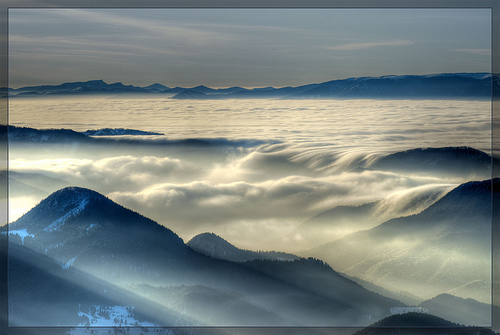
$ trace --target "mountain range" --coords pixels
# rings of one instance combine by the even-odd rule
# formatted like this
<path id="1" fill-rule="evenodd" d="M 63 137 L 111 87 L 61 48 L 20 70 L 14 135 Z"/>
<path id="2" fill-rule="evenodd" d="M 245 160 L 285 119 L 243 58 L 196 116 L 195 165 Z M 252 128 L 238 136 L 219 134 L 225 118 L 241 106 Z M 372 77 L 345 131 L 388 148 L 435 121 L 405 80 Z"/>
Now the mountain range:
<path id="1" fill-rule="evenodd" d="M 143 87 L 136 86 L 119 83 L 108 84 L 102 80 L 94 80 L 83 82 L 74 82 L 57 85 L 46 85 L 15 88 L 9 88 L 8 93 L 10 97 L 56 95 L 95 94 L 151 94 L 162 95 L 175 99 L 249 99 L 262 98 L 285 99 L 353 99 L 366 98 L 375 99 L 379 98 L 388 99 L 424 98 L 437 99 L 487 99 L 492 97 L 492 90 L 498 94 L 498 77 L 493 76 L 489 73 L 442 73 L 444 74 L 420 75 L 394 75 L 375 77 L 362 77 L 334 80 L 321 83 L 310 84 L 293 87 L 266 87 L 249 89 L 241 87 L 220 88 L 216 89 L 201 85 L 190 88 L 177 87 L 171 88 L 158 83 Z"/>
<path id="2" fill-rule="evenodd" d="M 488 308 L 490 281 L 491 194 L 498 191 L 499 179 L 466 183 L 451 190 L 450 186 L 405 196 L 408 208 L 427 208 L 413 213 L 402 211 L 389 218 L 373 221 L 380 213 L 381 202 L 365 204 L 357 207 L 336 207 L 319 214 L 298 227 L 300 233 L 348 224 L 346 219 L 356 218 L 361 223 L 353 230 L 363 230 L 337 238 L 325 237 L 324 245 L 292 254 L 238 249 L 215 234 L 201 234 L 186 243 L 170 229 L 123 207 L 95 191 L 74 187 L 64 188 L 52 194 L 18 220 L 2 228 L 1 239 L 9 238 L 10 258 L 11 320 L 14 324 L 36 326 L 91 324 L 114 314 L 113 306 L 134 306 L 132 322 L 161 325 L 312 326 L 367 325 L 386 316 L 393 306 L 406 306 L 393 294 L 387 299 L 383 290 L 398 292 L 411 288 L 421 301 L 427 299 L 427 308 L 435 314 L 456 322 L 462 315 Z M 414 149 L 380 156 L 359 164 L 358 170 L 384 170 L 412 174 L 422 170 L 447 173 L 451 176 L 488 175 L 495 160 L 485 153 L 468 147 Z M 112 129 L 94 130 L 81 133 L 62 129 L 41 130 L 8 126 L 11 143 L 80 143 L 106 141 L 100 135 L 144 135 L 131 129 Z M 36 176 L 10 170 L 9 178 L 20 183 L 35 180 Z M 481 320 L 482 311 L 473 317 L 462 317 L 462 321 Z M 452 306 L 469 306 L 453 314 Z M 212 144 L 201 140 L 190 144 L 206 146 Z M 450 311 L 446 316 L 438 313 L 440 308 Z M 105 313 L 95 306 L 108 306 Z M 65 311 L 57 312 L 58 306 L 65 306 Z M 379 286 L 376 294 L 369 287 Z M 51 308 L 43 309 L 49 299 Z M 22 185 L 36 187 L 35 182 Z M 462 299 L 472 297 L 478 301 Z"/>
<path id="3" fill-rule="evenodd" d="M 299 254 L 304 256 L 321 258 L 338 271 L 396 291 L 410 289 L 413 294 L 428 298 L 447 292 L 466 298 L 472 297 L 478 301 L 489 303 L 491 295 L 490 287 L 492 210 L 492 193 L 494 198 L 498 197 L 500 179 L 471 182 L 460 185 L 418 214 L 391 219 L 373 228 L 354 233 Z"/>
<path id="4" fill-rule="evenodd" d="M 488 305 L 442 293 L 478 281 L 488 281 L 489 240 L 491 225 L 491 192 L 498 189 L 500 179 L 460 185 L 420 213 L 387 221 L 371 229 L 352 234 L 301 254 L 307 258 L 282 253 L 254 252 L 236 248 L 216 235 L 208 233 L 199 235 L 186 244 L 171 230 L 137 213 L 123 207 L 95 191 L 76 187 L 69 187 L 56 191 L 15 222 L 1 228 L 2 244 L 9 236 L 9 315 L 11 324 L 26 326 L 65 326 L 88 325 L 106 321 L 108 326 L 116 326 L 123 317 L 105 318 L 127 307 L 128 319 L 140 325 L 181 326 L 366 326 L 391 314 L 391 308 L 407 306 L 401 302 L 370 291 L 330 267 L 375 283 L 384 282 L 397 291 L 405 287 L 431 287 L 442 294 L 420 304 L 434 314 L 459 323 L 488 322 Z"/>
<path id="5" fill-rule="evenodd" d="M 479 302 L 471 298 L 466 299 L 444 293 L 438 295 L 425 301 L 417 302 L 418 298 L 407 292 L 402 292 L 390 291 L 377 286 L 372 283 L 356 278 L 348 277 L 370 290 L 398 300 L 412 300 L 411 305 L 417 306 L 425 309 L 428 313 L 459 324 L 487 326 L 491 323 L 491 305 Z M 262 259 L 261 254 L 254 252 L 252 253 L 247 250 L 242 250 L 235 247 L 223 239 L 213 234 L 204 233 L 196 236 L 188 243 L 198 251 L 205 254 L 211 254 L 222 259 L 251 259 Z M 456 272 L 451 274 L 460 277 L 460 273 Z M 385 269 L 389 273 L 396 270 Z M 420 282 L 420 277 L 416 279 Z"/>
<path id="6" fill-rule="evenodd" d="M 171 230 L 137 213 L 120 206 L 97 192 L 77 187 L 68 187 L 52 194 L 15 222 L 3 227 L 1 238 L 9 237 L 9 288 L 12 294 L 9 301 L 10 321 L 12 325 L 37 326 L 91 324 L 85 317 L 94 306 L 134 306 L 135 318 L 139 321 L 162 325 L 311 326 L 367 325 L 374 320 L 388 315 L 391 307 L 405 304 L 369 291 L 338 273 L 322 261 L 311 258 L 301 258 L 290 261 L 260 259 L 237 263 L 213 258 L 197 252 L 190 248 Z M 41 308 L 49 301 L 50 308 Z"/>

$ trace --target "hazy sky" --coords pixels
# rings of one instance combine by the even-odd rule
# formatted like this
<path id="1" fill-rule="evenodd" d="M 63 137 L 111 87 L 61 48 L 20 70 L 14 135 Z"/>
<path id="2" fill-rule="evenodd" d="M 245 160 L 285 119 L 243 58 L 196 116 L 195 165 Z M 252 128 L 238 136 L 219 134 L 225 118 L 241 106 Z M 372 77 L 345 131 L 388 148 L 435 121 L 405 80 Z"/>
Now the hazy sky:
<path id="1" fill-rule="evenodd" d="M 231 87 L 295 86 L 351 77 L 396 74 L 423 74 L 449 72 L 490 72 L 491 18 L 489 9 L 151 9 L 29 9 L 9 9 L 9 86 L 14 87 L 102 79 L 108 83 L 121 82 L 125 84 L 143 86 L 158 82 L 170 87 L 206 85 L 213 87 Z"/>

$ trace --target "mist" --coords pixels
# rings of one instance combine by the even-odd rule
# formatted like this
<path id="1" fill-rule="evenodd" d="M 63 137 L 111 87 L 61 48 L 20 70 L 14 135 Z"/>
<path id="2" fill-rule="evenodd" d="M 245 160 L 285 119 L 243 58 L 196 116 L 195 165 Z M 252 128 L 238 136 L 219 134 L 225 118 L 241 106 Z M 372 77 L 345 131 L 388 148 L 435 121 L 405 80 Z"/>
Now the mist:
<path id="1" fill-rule="evenodd" d="M 466 145 L 481 149 L 489 146 L 489 105 L 485 102 L 449 101 L 298 101 L 288 102 L 269 100 L 236 101 L 183 102 L 154 98 L 118 99 L 110 97 L 75 99 L 13 99 L 10 103 L 12 125 L 42 128 L 63 128 L 68 126 L 77 131 L 108 127 L 139 128 L 164 134 L 155 136 L 129 136 L 95 137 L 89 143 L 10 143 L 10 221 L 14 220 L 52 192 L 69 185 L 85 187 L 101 192 L 122 205 L 144 214 L 175 231 L 186 241 L 201 232 L 210 231 L 218 234 L 240 247 L 251 249 L 294 251 L 310 247 L 315 239 L 337 238 L 360 229 L 365 229 L 392 217 L 417 213 L 437 200 L 452 187 L 472 178 L 487 177 L 489 170 L 471 170 L 468 175 L 458 171 L 444 175 L 426 171 L 422 173 L 404 167 L 398 170 L 376 164 L 381 158 L 399 151 L 436 145 L 440 147 Z M 343 230 L 333 235 L 309 232 L 308 239 L 293 233 L 302 223 L 323 212 L 339 206 L 358 206 L 377 201 L 372 217 L 364 225 L 346 224 Z M 91 123 L 80 121 L 71 112 L 72 124 L 65 120 L 68 106 L 81 111 Z M 57 122 L 49 121 L 54 113 L 60 113 Z M 144 109 L 148 109 L 148 118 L 142 117 Z M 450 121 L 460 118 L 460 123 Z"/>

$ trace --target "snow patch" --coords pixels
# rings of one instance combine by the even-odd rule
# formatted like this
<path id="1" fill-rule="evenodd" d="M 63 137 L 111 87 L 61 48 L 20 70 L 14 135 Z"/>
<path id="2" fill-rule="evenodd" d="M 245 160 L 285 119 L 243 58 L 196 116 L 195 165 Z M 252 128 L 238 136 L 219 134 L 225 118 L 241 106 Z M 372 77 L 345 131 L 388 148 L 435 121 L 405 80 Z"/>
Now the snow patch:
<path id="1" fill-rule="evenodd" d="M 35 237 L 33 234 L 29 234 L 27 231 L 27 229 L 24 229 L 20 230 L 9 230 L 9 235 L 17 235 L 21 237 L 22 243 L 24 246 L 24 238 L 26 237 L 30 237 L 34 238 Z M 8 233 L 6 232 L 2 232 L 2 234 L 6 235 Z"/>
<path id="2" fill-rule="evenodd" d="M 143 335 L 147 334 L 162 335 L 177 335 L 171 329 L 159 328 L 151 328 L 151 329 L 143 327 L 122 329 L 118 328 L 110 328 L 88 327 L 83 328 L 75 328 L 64 334 L 69 335 L 115 335 L 119 334 L 134 335 Z"/>
<path id="3" fill-rule="evenodd" d="M 155 325 L 150 322 L 140 322 L 134 318 L 133 311 L 135 306 L 123 306 L 119 305 L 102 307 L 98 305 L 94 305 L 89 308 L 88 314 L 81 311 L 78 312 L 78 316 L 83 317 L 81 316 L 87 317 L 89 326 L 112 327 L 154 327 Z M 85 326 L 88 324 L 81 324 L 78 326 Z"/>
<path id="4" fill-rule="evenodd" d="M 77 206 L 65 214 L 65 215 L 54 221 L 48 226 L 44 229 L 44 231 L 49 232 L 56 230 L 66 223 L 66 221 L 71 217 L 76 215 L 82 211 L 86 206 L 88 203 L 88 199 L 84 197 Z"/>
<path id="5" fill-rule="evenodd" d="M 75 256 L 63 265 L 62 266 L 63 269 L 69 269 L 72 265 L 76 259 L 78 257 L 76 256 Z"/>

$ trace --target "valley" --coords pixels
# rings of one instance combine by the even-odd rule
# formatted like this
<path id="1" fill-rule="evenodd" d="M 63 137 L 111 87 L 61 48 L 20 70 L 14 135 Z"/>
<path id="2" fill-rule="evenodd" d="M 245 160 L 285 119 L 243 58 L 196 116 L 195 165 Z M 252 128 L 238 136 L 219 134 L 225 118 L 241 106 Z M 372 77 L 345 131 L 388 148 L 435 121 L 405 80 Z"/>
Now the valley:
<path id="1" fill-rule="evenodd" d="M 239 326 L 364 326 L 391 314 L 391 308 L 406 306 L 402 302 L 371 292 L 332 269 L 330 264 L 352 276 L 374 271 L 355 272 L 356 267 L 336 260 L 349 260 L 358 266 L 374 264 L 373 256 L 398 255 L 392 261 L 414 267 L 400 270 L 390 262 L 391 270 L 378 266 L 380 273 L 377 277 L 361 278 L 380 284 L 375 278 L 387 279 L 383 286 L 398 291 L 418 282 L 434 290 L 430 295 L 449 291 L 470 281 L 488 281 L 488 273 L 480 272 L 488 267 L 488 206 L 484 203 L 491 200 L 491 182 L 469 182 L 460 186 L 419 214 L 388 221 L 372 229 L 351 235 L 307 252 L 318 258 L 301 258 L 276 252 L 260 253 L 240 250 L 212 234 L 203 234 L 196 238 L 196 248 L 192 241 L 186 245 L 174 232 L 144 217 L 117 204 L 100 194 L 87 189 L 72 187 L 55 192 L 18 220 L 9 225 L 10 288 L 12 305 L 10 316 L 12 324 L 24 324 L 29 321 L 32 326 L 60 324 L 61 315 L 70 314 L 63 318 L 68 325 L 90 325 L 98 320 L 85 308 L 123 306 L 133 306 L 138 325 L 175 326 L 230 325 Z M 460 248 L 475 260 L 462 268 L 450 263 L 449 252 L 455 252 Z M 424 278 L 419 266 L 429 269 L 446 267 L 445 286 L 429 281 L 442 275 L 438 272 Z M 470 315 L 465 302 L 456 300 L 452 319 L 464 321 Z M 423 240 L 426 245 L 405 243 L 394 244 L 399 229 L 410 240 Z M 424 260 L 431 254 L 434 262 L 446 262 L 442 265 L 405 260 L 411 254 Z M 368 240 L 376 240 L 378 247 L 371 246 L 369 256 L 362 255 L 364 249 L 353 243 L 368 245 Z M 53 307 L 44 314 L 35 306 L 46 303 L 50 295 Z M 488 304 L 484 304 L 478 320 L 488 323 L 483 313 L 488 310 Z M 488 296 L 480 291 L 468 291 L 480 299 Z M 461 198 L 476 211 L 472 211 L 461 203 Z M 466 254 L 457 256 L 462 263 L 466 262 Z M 62 305 L 67 306 L 63 314 L 57 308 Z M 351 239 L 350 247 L 341 244 Z M 383 230 L 391 227 L 391 235 Z M 398 288 L 397 281 L 406 280 Z M 213 242 L 201 243 L 202 238 Z M 477 263 L 482 258 L 486 264 Z M 382 275 L 392 273 L 392 278 Z M 239 251 L 241 259 L 235 259 Z M 494 180 L 495 188 L 500 181 Z M 8 235 L 4 230 L 2 239 Z M 425 253 L 419 256 L 418 249 Z M 439 314 L 441 309 L 432 312 Z"/>

